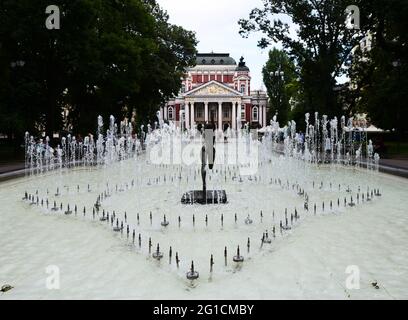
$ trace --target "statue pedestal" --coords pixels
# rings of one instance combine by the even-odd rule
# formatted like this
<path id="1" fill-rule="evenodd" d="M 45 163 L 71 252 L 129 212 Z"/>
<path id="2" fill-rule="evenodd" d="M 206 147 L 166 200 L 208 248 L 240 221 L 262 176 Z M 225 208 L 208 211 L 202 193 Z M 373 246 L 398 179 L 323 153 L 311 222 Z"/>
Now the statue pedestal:
<path id="1" fill-rule="evenodd" d="M 182 196 L 181 203 L 186 204 L 196 204 L 194 203 L 206 205 L 207 204 L 226 204 L 227 202 L 227 196 L 225 190 L 208 190 L 205 192 L 202 190 L 194 190 L 186 193 Z"/>

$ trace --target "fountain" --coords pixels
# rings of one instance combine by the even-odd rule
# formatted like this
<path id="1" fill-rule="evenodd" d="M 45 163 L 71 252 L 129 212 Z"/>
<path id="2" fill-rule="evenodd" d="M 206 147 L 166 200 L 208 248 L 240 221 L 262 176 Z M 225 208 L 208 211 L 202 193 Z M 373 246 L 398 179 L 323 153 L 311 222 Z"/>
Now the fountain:
<path id="1" fill-rule="evenodd" d="M 156 251 L 152 254 L 154 255 L 152 255 L 154 259 L 159 260 L 161 260 L 163 258 L 163 254 L 164 253 L 160 252 L 160 248 L 158 243 L 157 246 Z"/>
<path id="2" fill-rule="evenodd" d="M 67 210 L 63 213 L 66 215 L 68 215 L 72 214 L 72 211 L 70 209 L 69 203 L 67 206 Z"/>
<path id="3" fill-rule="evenodd" d="M 249 215 L 248 215 L 244 222 L 245 222 L 245 224 L 249 225 L 253 223 L 253 221 L 250 217 Z"/>
<path id="4" fill-rule="evenodd" d="M 353 122 L 309 115 L 306 119 L 305 139 L 296 131 L 300 126 L 292 121 L 282 128 L 275 117 L 261 137 L 246 130 L 229 130 L 226 143 L 221 133 L 200 133 L 197 128 L 182 130 L 173 122 L 165 123 L 159 118 L 157 125 L 148 127 L 146 132 L 135 135 L 132 126 L 125 122 L 116 125 L 112 116 L 105 127 L 102 118 L 98 118 L 96 136 L 81 140 L 71 135 L 62 138 L 55 147 L 50 139 L 27 136 L 26 154 L 27 176 L 13 187 L 18 194 L 15 211 L 54 217 L 48 220 L 51 228 L 55 225 L 69 223 L 76 224 L 94 235 L 100 234 L 106 242 L 111 237 L 129 251 L 136 267 L 124 272 L 125 276 L 163 258 L 168 251 L 168 264 L 156 264 L 141 275 L 135 275 L 143 288 L 143 277 L 158 278 L 165 272 L 192 280 L 212 279 L 211 283 L 217 290 L 222 288 L 222 282 L 244 259 L 239 247 L 245 249 L 245 263 L 255 271 L 258 263 L 269 263 L 276 252 L 268 249 L 285 247 L 287 237 L 295 244 L 304 232 L 297 233 L 308 218 L 306 233 L 319 221 L 318 233 L 325 232 L 324 223 L 335 229 L 338 222 L 344 228 L 335 233 L 347 232 L 342 215 L 349 212 L 365 214 L 371 211 L 382 212 L 392 192 L 400 192 L 389 177 L 378 179 L 378 160 L 363 127 L 353 127 Z M 197 144 L 196 161 L 185 161 L 183 157 L 192 150 L 191 144 Z M 103 261 L 122 252 L 112 245 L 106 256 L 97 258 Z M 253 275 L 257 281 L 270 276 L 261 272 Z M 74 216 L 75 207 L 87 214 L 79 218 Z M 225 264 L 213 269 L 214 262 L 223 260 Z M 6 199 L 7 188 L 3 188 L 0 192 Z M 88 241 L 81 249 L 93 248 Z M 27 215 L 16 215 L 13 219 L 27 218 Z M 336 224 L 331 223 L 333 215 L 337 217 Z M 201 279 L 194 267 L 201 269 Z M 99 254 L 88 250 L 88 256 Z M 208 143 L 207 138 L 214 141 L 218 144 Z M 152 239 L 158 248 L 153 250 Z M 260 237 L 263 250 L 258 247 Z M 332 240 L 327 232 L 328 244 Z M 109 230 L 106 236 L 101 230 Z M 251 167 L 253 159 L 257 166 Z M 251 148 L 257 151 L 251 155 Z M 356 132 L 361 135 L 356 139 Z"/>
<path id="5" fill-rule="evenodd" d="M 244 261 L 244 257 L 241 255 L 240 254 L 240 250 L 238 245 L 237 250 L 237 254 L 233 257 L 233 261 L 237 263 L 242 263 Z"/>
<path id="6" fill-rule="evenodd" d="M 264 243 L 269 244 L 273 241 L 269 238 L 268 232 L 267 230 L 266 233 L 263 234 L 262 241 Z"/>
<path id="7" fill-rule="evenodd" d="M 198 272 L 194 270 L 194 261 L 192 261 L 191 266 L 191 268 L 189 272 L 187 272 L 186 276 L 188 280 L 197 280 L 199 278 L 199 274 Z"/>
<path id="8" fill-rule="evenodd" d="M 161 224 L 163 227 L 167 227 L 169 224 L 169 223 L 166 219 L 166 215 L 164 215 L 163 220 L 161 223 Z"/>

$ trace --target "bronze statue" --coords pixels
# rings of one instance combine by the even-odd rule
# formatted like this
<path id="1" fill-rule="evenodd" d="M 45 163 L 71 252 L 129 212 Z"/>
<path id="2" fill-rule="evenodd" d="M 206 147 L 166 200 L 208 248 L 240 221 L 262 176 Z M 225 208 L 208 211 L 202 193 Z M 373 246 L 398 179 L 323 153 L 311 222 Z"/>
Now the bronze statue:
<path id="1" fill-rule="evenodd" d="M 207 191 L 206 180 L 206 169 L 207 163 L 210 170 L 212 170 L 214 165 L 215 159 L 215 132 L 216 128 L 215 123 L 212 116 L 211 122 L 204 126 L 202 134 L 204 138 L 204 142 L 201 151 L 201 174 L 202 178 L 203 186 L 202 190 L 196 190 L 185 193 L 182 198 L 180 202 L 187 204 L 197 203 L 204 204 L 209 204 L 226 203 L 227 199 L 225 190 L 215 190 Z"/>

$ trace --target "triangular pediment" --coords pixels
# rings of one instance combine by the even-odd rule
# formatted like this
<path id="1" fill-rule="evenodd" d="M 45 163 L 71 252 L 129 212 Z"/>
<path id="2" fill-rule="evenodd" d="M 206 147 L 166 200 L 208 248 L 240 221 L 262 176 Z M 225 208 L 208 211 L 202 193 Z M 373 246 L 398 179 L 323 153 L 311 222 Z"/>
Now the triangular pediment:
<path id="1" fill-rule="evenodd" d="M 239 92 L 219 82 L 213 80 L 207 83 L 188 92 L 184 95 L 185 97 L 206 96 L 238 96 L 242 97 L 243 95 Z"/>

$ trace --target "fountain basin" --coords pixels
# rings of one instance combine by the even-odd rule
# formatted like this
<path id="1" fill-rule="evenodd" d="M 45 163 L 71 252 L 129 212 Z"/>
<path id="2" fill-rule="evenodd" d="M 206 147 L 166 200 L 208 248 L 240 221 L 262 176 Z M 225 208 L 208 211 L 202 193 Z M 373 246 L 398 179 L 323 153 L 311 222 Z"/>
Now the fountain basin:
<path id="1" fill-rule="evenodd" d="M 346 267 L 351 263 L 361 266 L 362 279 L 381 279 L 381 283 L 396 298 L 408 298 L 408 280 L 403 277 L 396 282 L 388 270 L 403 273 L 408 262 L 406 226 L 408 222 L 406 214 L 408 181 L 382 174 L 372 174 L 362 169 L 310 165 L 304 162 L 275 157 L 260 164 L 258 174 L 263 177 L 261 181 L 243 179 L 243 184 L 230 178 L 239 170 L 223 165 L 216 166 L 221 173 L 219 181 L 213 172 L 208 187 L 215 190 L 221 186 L 228 194 L 228 203 L 204 207 L 197 203 L 186 207 L 178 201 L 185 191 L 201 187 L 194 184 L 194 173 L 199 167 L 189 168 L 183 165 L 182 178 L 177 180 L 180 170 L 176 167 L 161 167 L 147 162 L 143 156 L 104 168 L 77 168 L 63 172 L 49 172 L 39 176 L 28 176 L 0 184 L 0 207 L 9 208 L 0 212 L 0 245 L 3 249 L 4 269 L 2 274 L 7 278 L 18 277 L 23 285 L 31 289 L 23 292 L 19 290 L 11 291 L 11 298 L 57 298 L 56 294 L 45 289 L 23 266 L 27 260 L 31 261 L 30 269 L 42 271 L 51 261 L 62 268 L 72 268 L 72 272 L 64 273 L 64 288 L 57 297 L 94 298 L 139 298 L 141 290 L 145 297 L 187 299 L 193 296 L 179 283 L 178 274 L 186 275 L 192 258 L 201 272 L 192 274 L 191 280 L 206 277 L 209 272 L 208 258 L 212 253 L 216 261 L 224 261 L 224 245 L 232 252 L 237 244 L 245 248 L 248 237 L 258 240 L 264 231 L 284 220 L 285 207 L 291 214 L 296 207 L 301 217 L 291 233 L 277 234 L 272 253 L 265 250 L 253 250 L 245 256 L 246 268 L 230 276 L 233 265 L 214 264 L 213 281 L 193 293 L 196 298 L 259 298 L 258 294 L 266 298 L 318 298 L 324 290 L 328 298 L 348 299 L 343 287 L 338 285 L 338 279 L 344 279 Z M 142 235 L 141 248 L 113 235 L 110 224 L 93 221 L 91 217 L 65 217 L 62 209 L 50 215 L 51 210 L 38 206 L 30 206 L 20 199 L 26 190 L 33 195 L 38 188 L 40 200 L 48 197 L 53 204 L 53 195 L 47 195 L 46 189 L 55 190 L 59 185 L 60 191 L 57 202 L 74 203 L 90 212 L 97 197 L 108 189 L 111 197 L 102 199 L 100 208 L 107 212 L 128 213 L 128 225 Z M 349 184 L 355 193 L 358 187 L 380 188 L 385 197 L 374 197 L 369 203 L 361 202 L 353 208 L 341 205 L 325 212 L 318 206 L 316 214 L 302 210 L 305 201 L 290 186 L 298 184 L 309 194 L 310 203 L 334 202 L 351 194 L 345 191 Z M 174 264 L 153 268 L 147 245 L 149 237 L 167 247 L 171 245 L 180 256 L 179 270 Z M 361 290 L 350 294 L 352 298 L 390 298 L 384 291 Z M 248 213 L 263 211 L 263 224 L 256 218 L 250 226 L 244 223 Z M 135 179 L 135 184 L 124 192 L 115 192 L 114 186 Z M 171 225 L 164 233 L 160 221 L 164 212 Z M 301 265 L 308 265 L 302 277 L 297 277 Z M 220 214 L 224 214 L 224 225 L 221 231 L 219 222 Z M 21 249 L 28 237 L 33 245 Z M 271 178 L 282 181 L 282 185 L 268 182 Z M 156 183 L 156 179 L 165 175 L 169 178 Z M 152 225 L 149 219 L 149 211 L 153 212 Z M 87 183 L 91 185 L 92 193 L 86 190 Z M 196 217 L 194 227 L 191 218 L 192 213 Z M 78 281 L 86 286 L 78 290 Z M 179 215 L 182 219 L 179 229 L 177 223 Z M 312 286 L 311 291 L 299 290 Z M 115 290 L 100 290 L 109 286 Z M 21 232 L 12 231 L 16 225 Z M 323 188 L 319 189 L 320 181 L 324 182 Z M 69 192 L 62 187 L 69 184 Z M 392 231 L 386 227 L 391 221 Z M 139 224 L 136 213 L 141 213 Z M 80 193 L 74 188 L 80 184 Z M 329 182 L 337 188 L 330 189 Z M 206 227 L 205 214 L 209 217 Z M 267 282 L 269 286 L 258 286 Z M 313 189 L 312 180 L 317 184 Z"/>

